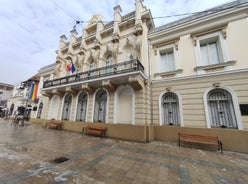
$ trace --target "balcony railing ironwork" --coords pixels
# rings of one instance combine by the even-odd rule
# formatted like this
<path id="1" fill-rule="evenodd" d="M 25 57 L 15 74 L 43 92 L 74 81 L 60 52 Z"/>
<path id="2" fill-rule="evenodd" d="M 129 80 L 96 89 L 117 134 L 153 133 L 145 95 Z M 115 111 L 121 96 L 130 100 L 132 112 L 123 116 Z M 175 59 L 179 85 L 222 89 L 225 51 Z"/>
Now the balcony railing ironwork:
<path id="1" fill-rule="evenodd" d="M 45 88 L 63 85 L 66 84 L 71 84 L 77 82 L 100 78 L 109 76 L 113 76 L 118 74 L 129 73 L 133 71 L 139 71 L 144 72 L 144 68 L 140 61 L 136 59 L 128 61 L 127 61 L 120 63 L 115 64 L 104 67 L 99 68 L 90 70 L 85 72 L 82 72 L 68 76 L 60 78 L 54 79 L 55 80 L 44 81 L 43 88 L 44 89 Z"/>

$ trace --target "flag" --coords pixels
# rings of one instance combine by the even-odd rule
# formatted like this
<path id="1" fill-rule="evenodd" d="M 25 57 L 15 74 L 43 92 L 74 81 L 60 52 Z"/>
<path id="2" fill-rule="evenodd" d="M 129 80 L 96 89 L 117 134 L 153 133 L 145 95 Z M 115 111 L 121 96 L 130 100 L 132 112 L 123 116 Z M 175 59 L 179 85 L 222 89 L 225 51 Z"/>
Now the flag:
<path id="1" fill-rule="evenodd" d="M 32 83 L 32 85 L 30 89 L 29 96 L 29 98 L 27 99 L 33 100 L 37 99 L 38 84 L 34 83 Z"/>
<path id="2" fill-rule="evenodd" d="M 35 83 L 34 86 L 34 90 L 32 96 L 32 100 L 38 99 L 37 98 L 38 84 Z"/>
<path id="3" fill-rule="evenodd" d="M 74 65 L 72 61 L 71 66 L 71 72 L 74 73 L 75 71 L 76 70 Z"/>
<path id="4" fill-rule="evenodd" d="M 66 65 L 67 67 L 68 72 L 72 71 L 71 70 L 71 65 L 69 64 Z"/>
<path id="5" fill-rule="evenodd" d="M 32 99 L 32 97 L 34 89 L 34 83 L 32 83 L 29 93 L 29 95 L 28 99 Z"/>

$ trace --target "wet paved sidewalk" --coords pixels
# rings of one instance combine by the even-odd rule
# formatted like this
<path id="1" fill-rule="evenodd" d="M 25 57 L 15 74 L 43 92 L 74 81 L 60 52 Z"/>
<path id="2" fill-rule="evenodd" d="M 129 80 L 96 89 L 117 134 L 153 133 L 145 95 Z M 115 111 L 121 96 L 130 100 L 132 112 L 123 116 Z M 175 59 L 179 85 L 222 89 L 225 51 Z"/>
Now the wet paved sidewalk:
<path id="1" fill-rule="evenodd" d="M 9 122 L 4 120 L 0 119 L 0 183 L 3 184 L 58 184 L 62 183 L 67 184 L 73 183 L 98 184 L 104 183 L 111 184 L 123 183 L 124 184 L 172 183 L 188 184 L 193 183 L 219 184 L 224 183 L 243 184 L 248 183 L 248 154 L 244 154 L 224 151 L 224 156 L 220 152 L 181 147 L 179 150 L 177 144 L 165 143 L 156 141 L 149 143 L 139 143 L 87 136 L 72 132 L 52 130 L 44 128 L 40 125 L 31 123 L 26 123 L 24 127 L 19 127 L 11 126 Z M 58 164 L 52 161 L 59 157 L 64 157 L 70 160 Z"/>

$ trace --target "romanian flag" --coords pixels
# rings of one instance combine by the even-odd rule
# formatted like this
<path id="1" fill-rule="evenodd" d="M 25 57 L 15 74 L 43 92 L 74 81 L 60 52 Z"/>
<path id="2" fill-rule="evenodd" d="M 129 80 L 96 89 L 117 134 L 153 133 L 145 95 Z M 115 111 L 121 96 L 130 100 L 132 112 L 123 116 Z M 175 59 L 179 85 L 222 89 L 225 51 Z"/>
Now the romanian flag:
<path id="1" fill-rule="evenodd" d="M 68 73 L 69 72 L 70 72 L 74 73 L 76 70 L 75 66 L 72 61 L 71 63 L 66 65 Z"/>
<path id="2" fill-rule="evenodd" d="M 71 70 L 71 65 L 69 64 L 66 65 L 68 72 L 72 71 Z"/>
<path id="3" fill-rule="evenodd" d="M 30 89 L 29 98 L 29 99 L 33 100 L 37 99 L 37 98 L 38 84 L 34 83 L 32 83 L 32 85 Z"/>

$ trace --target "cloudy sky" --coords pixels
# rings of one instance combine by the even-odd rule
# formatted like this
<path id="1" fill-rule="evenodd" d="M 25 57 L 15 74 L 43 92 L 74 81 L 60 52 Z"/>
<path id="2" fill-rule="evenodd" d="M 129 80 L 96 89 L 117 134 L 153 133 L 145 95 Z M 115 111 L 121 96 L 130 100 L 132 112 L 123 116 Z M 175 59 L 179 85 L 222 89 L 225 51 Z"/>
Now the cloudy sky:
<path id="1" fill-rule="evenodd" d="M 135 6 L 134 4 L 135 0 L 0 0 L 0 57 L 0 82 L 10 84 L 14 84 L 26 80 L 36 74 L 41 67 L 54 63 L 56 56 L 55 52 L 58 48 L 60 36 L 65 34 L 68 38 L 76 20 L 85 21 L 89 21 L 93 14 L 102 14 L 104 21 L 113 21 L 113 7 L 120 5 L 123 11 L 122 16 L 134 10 Z M 144 0 L 143 4 L 151 10 L 156 27 L 180 18 L 178 16 L 171 18 L 159 18 L 157 17 L 182 14 L 202 11 L 224 3 L 230 2 L 233 0 Z M 77 25 L 77 30 L 80 37 L 86 24 Z"/>

